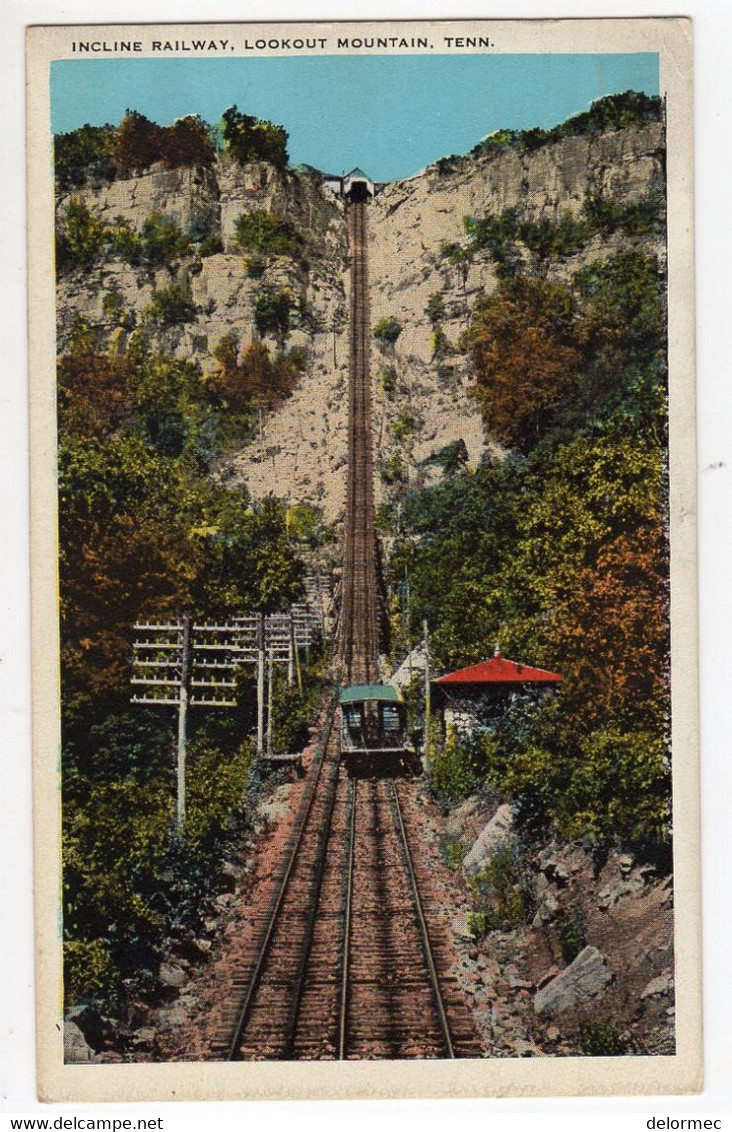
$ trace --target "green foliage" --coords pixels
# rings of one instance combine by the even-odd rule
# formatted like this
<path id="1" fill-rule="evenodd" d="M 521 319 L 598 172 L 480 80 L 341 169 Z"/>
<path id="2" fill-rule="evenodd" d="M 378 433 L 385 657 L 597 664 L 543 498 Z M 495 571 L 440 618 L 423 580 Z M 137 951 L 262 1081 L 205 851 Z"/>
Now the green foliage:
<path id="1" fill-rule="evenodd" d="M 630 91 L 605 96 L 593 102 L 588 110 L 570 118 L 560 125 L 547 132 L 549 139 L 604 133 L 634 126 L 661 121 L 663 110 L 661 98 L 657 96 L 649 96 L 642 92 Z"/>
<path id="2" fill-rule="evenodd" d="M 266 120 L 260 120 L 253 116 L 241 113 L 235 105 L 225 111 L 222 120 L 222 126 L 225 151 L 241 165 L 258 160 L 269 162 L 283 169 L 288 163 L 287 143 L 289 135 L 284 128 Z"/>
<path id="3" fill-rule="evenodd" d="M 504 928 L 514 927 L 529 921 L 534 911 L 534 902 L 528 870 L 519 850 L 515 847 L 502 846 L 496 849 L 481 872 L 468 878 L 468 884 L 473 910 L 475 930 L 483 926 L 483 932 L 499 927 Z"/>
<path id="4" fill-rule="evenodd" d="M 480 743 L 470 740 L 461 740 L 456 730 L 451 727 L 441 748 L 437 750 L 432 763 L 430 785 L 437 795 L 448 803 L 462 801 L 482 785 L 480 750 Z"/>
<path id="5" fill-rule="evenodd" d="M 308 503 L 300 503 L 289 506 L 287 513 L 287 527 L 292 537 L 313 547 L 321 545 L 327 533 L 325 529 L 322 509 Z"/>
<path id="6" fill-rule="evenodd" d="M 449 838 L 442 846 L 442 855 L 449 868 L 456 869 L 461 865 L 463 859 L 464 853 L 460 842 Z"/>
<path id="7" fill-rule="evenodd" d="M 464 440 L 461 438 L 445 446 L 436 453 L 422 462 L 427 466 L 434 465 L 441 467 L 445 476 L 452 476 L 464 469 L 468 462 L 469 454 Z"/>
<path id="8" fill-rule="evenodd" d="M 445 312 L 444 296 L 440 293 L 436 293 L 430 296 L 425 310 L 430 322 L 434 325 L 440 322 L 445 316 Z"/>
<path id="9" fill-rule="evenodd" d="M 547 130 L 536 128 L 522 131 L 508 130 L 494 131 L 470 151 L 475 155 L 488 155 L 516 147 L 528 153 L 568 137 L 601 134 L 637 125 L 643 125 L 662 120 L 662 102 L 658 96 L 649 96 L 642 92 L 628 91 L 622 93 L 609 95 L 593 102 L 588 110 L 572 117 L 554 128 Z"/>
<path id="10" fill-rule="evenodd" d="M 114 173 L 110 150 L 115 128 L 109 124 L 102 126 L 93 126 L 86 124 L 76 130 L 55 135 L 54 140 L 54 166 L 58 190 L 65 191 L 80 186 L 88 180 L 95 181 L 112 180 Z"/>
<path id="11" fill-rule="evenodd" d="M 382 346 L 393 346 L 399 337 L 403 329 L 402 325 L 395 316 L 383 316 L 373 328 L 373 335 Z"/>
<path id="12" fill-rule="evenodd" d="M 223 253 L 223 244 L 220 236 L 217 232 L 205 237 L 198 245 L 198 253 L 201 258 L 206 258 L 213 255 Z"/>
<path id="13" fill-rule="evenodd" d="M 466 927 L 469 937 L 475 940 L 481 940 L 492 931 L 499 929 L 501 925 L 499 919 L 492 909 L 471 909 L 466 914 Z"/>
<path id="14" fill-rule="evenodd" d="M 156 162 L 161 162 L 168 168 L 209 166 L 215 159 L 215 150 L 211 142 L 207 125 L 197 116 L 189 115 L 166 127 L 159 126 L 136 111 L 127 110 L 119 126 L 91 126 L 87 124 L 73 131 L 56 135 L 54 141 L 55 175 L 58 189 L 62 191 L 91 182 L 114 179 L 115 175 L 126 177 L 143 172 Z"/>
<path id="15" fill-rule="evenodd" d="M 580 1045 L 583 1054 L 587 1056 L 622 1056 L 633 1052 L 632 1043 L 627 1037 L 622 1034 L 612 1022 L 596 1021 L 590 1021 L 581 1023 L 580 1032 Z"/>
<path id="16" fill-rule="evenodd" d="M 106 227 L 89 209 L 81 199 L 73 197 L 67 208 L 56 237 L 56 267 L 59 274 L 91 266 L 103 251 L 106 241 Z"/>
<path id="17" fill-rule="evenodd" d="M 618 231 L 633 237 L 662 233 L 665 226 L 665 209 L 663 194 L 655 189 L 633 204 L 618 203 L 601 195 L 587 196 L 577 217 L 565 209 L 556 221 L 546 218 L 534 221 L 523 219 L 515 209 L 505 209 L 497 216 L 489 215 L 479 219 L 464 217 L 463 225 L 469 240 L 468 248 L 447 252 L 447 258 L 460 252 L 471 259 L 480 250 L 488 250 L 495 262 L 498 276 L 505 279 L 516 276 L 522 269 L 522 260 L 519 244 L 533 252 L 542 266 L 549 259 L 569 257 L 579 252 L 597 235 L 609 236 Z"/>
<path id="18" fill-rule="evenodd" d="M 486 460 L 473 474 L 460 466 L 433 488 L 404 494 L 389 569 L 394 596 L 406 576 L 410 587 L 408 639 L 418 638 L 423 617 L 430 617 L 435 666 L 450 670 L 484 659 L 498 637 L 504 654 L 560 673 L 564 678 L 555 696 L 543 701 L 518 703 L 495 718 L 490 744 L 481 739 L 471 747 L 452 736 L 436 758 L 434 788 L 442 798 L 459 798 L 485 785 L 513 803 L 520 825 L 530 830 L 552 828 L 561 835 L 605 845 L 621 841 L 648 855 L 669 843 L 670 787 L 668 739 L 668 625 L 667 488 L 665 476 L 665 297 L 656 259 L 634 249 L 578 272 L 568 287 L 520 277 L 505 281 L 479 306 L 466 340 L 473 354 L 478 392 L 489 431 L 518 450 L 499 463 Z"/>
<path id="19" fill-rule="evenodd" d="M 390 431 L 394 441 L 398 443 L 417 433 L 422 425 L 419 416 L 412 409 L 406 408 L 395 417 L 390 426 Z"/>
<path id="20" fill-rule="evenodd" d="M 292 293 L 285 289 L 275 290 L 266 286 L 256 296 L 254 309 L 255 323 L 258 333 L 262 335 L 271 334 L 283 342 L 286 338 L 290 328 L 294 303 Z"/>
<path id="21" fill-rule="evenodd" d="M 445 176 L 456 171 L 457 165 L 460 159 L 458 155 L 452 155 L 441 157 L 435 162 L 433 167 L 439 176 Z"/>
<path id="22" fill-rule="evenodd" d="M 433 359 L 441 358 L 450 353 L 450 343 L 443 329 L 438 324 L 433 331 L 431 337 L 431 351 Z"/>
<path id="23" fill-rule="evenodd" d="M 144 221 L 141 233 L 141 257 L 143 261 L 152 266 L 169 263 L 189 250 L 192 242 L 190 238 L 182 232 L 171 218 L 159 213 L 153 213 Z"/>
<path id="24" fill-rule="evenodd" d="M 113 959 L 105 943 L 99 939 L 67 939 L 64 943 L 64 989 L 66 1001 L 72 1004 L 89 995 L 104 993 L 109 991 L 110 985 L 114 983 L 117 973 Z"/>
<path id="25" fill-rule="evenodd" d="M 379 372 L 379 380 L 381 388 L 385 395 L 391 396 L 396 390 L 398 374 L 395 366 L 389 365 L 381 368 Z"/>
<path id="26" fill-rule="evenodd" d="M 105 224 L 96 217 L 80 199 L 72 198 L 58 227 L 56 239 L 56 261 L 59 274 L 92 266 L 106 254 L 119 257 L 134 266 L 154 267 L 171 263 L 193 250 L 193 239 L 182 232 L 171 218 L 159 213 L 152 213 L 144 222 L 140 233 L 119 217 L 113 225 Z M 203 255 L 203 243 L 198 253 Z"/>
<path id="27" fill-rule="evenodd" d="M 558 933 L 560 949 L 564 963 L 568 965 L 574 960 L 587 945 L 584 922 L 576 911 L 572 916 L 561 912 L 555 917 L 554 926 Z"/>
<path id="28" fill-rule="evenodd" d="M 407 468 L 401 455 L 397 454 L 383 459 L 380 464 L 379 470 L 382 481 L 387 485 L 406 484 L 408 481 L 408 473 Z"/>
<path id="29" fill-rule="evenodd" d="M 189 288 L 174 284 L 168 287 L 160 288 L 153 292 L 151 303 L 142 316 L 147 320 L 162 327 L 177 325 L 192 321 L 196 315 L 196 309 Z"/>
<path id="30" fill-rule="evenodd" d="M 233 414 L 222 413 L 219 395 L 193 366 L 144 351 L 112 358 L 93 352 L 93 339 L 78 333 L 79 352 L 61 359 L 59 370 L 59 506 L 62 679 L 64 920 L 67 1001 L 111 993 L 129 979 L 152 985 L 164 934 L 182 938 L 200 923 L 218 889 L 216 865 L 228 840 L 242 830 L 249 804 L 251 741 L 256 702 L 251 678 L 241 678 L 236 691 L 240 709 L 217 719 L 195 712 L 190 719 L 187 838 L 184 846 L 171 837 L 174 793 L 174 727 L 170 716 L 153 709 L 129 708 L 131 627 L 137 619 L 190 613 L 208 618 L 254 609 L 279 610 L 301 595 L 301 566 L 295 558 L 282 506 L 271 497 L 253 506 L 243 490 L 228 490 L 209 475 Z"/>
<path id="31" fill-rule="evenodd" d="M 301 238 L 290 222 L 275 213 L 264 211 L 245 212 L 235 221 L 235 245 L 244 252 L 280 256 L 297 256 L 300 252 L 302 244 Z"/>

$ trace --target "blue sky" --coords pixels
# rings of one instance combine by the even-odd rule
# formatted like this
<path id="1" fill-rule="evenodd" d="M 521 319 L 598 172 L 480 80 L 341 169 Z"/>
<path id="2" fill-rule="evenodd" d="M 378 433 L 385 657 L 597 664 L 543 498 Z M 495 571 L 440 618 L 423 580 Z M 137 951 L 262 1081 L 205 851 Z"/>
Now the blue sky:
<path id="1" fill-rule="evenodd" d="M 312 56 L 218 59 L 92 59 L 55 61 L 52 65 L 51 86 L 52 129 L 62 133 L 84 124 L 118 123 L 127 108 L 134 109 L 163 125 L 192 112 L 213 123 L 227 107 L 236 103 L 240 110 L 284 125 L 290 135 L 289 150 L 292 163 L 306 162 L 334 174 L 360 164 L 376 181 L 406 177 L 443 155 L 466 152 L 491 130 L 505 128 L 550 127 L 587 108 L 595 98 L 629 89 L 659 94 L 658 56 L 654 54 L 577 55 L 429 55 L 407 56 Z"/>

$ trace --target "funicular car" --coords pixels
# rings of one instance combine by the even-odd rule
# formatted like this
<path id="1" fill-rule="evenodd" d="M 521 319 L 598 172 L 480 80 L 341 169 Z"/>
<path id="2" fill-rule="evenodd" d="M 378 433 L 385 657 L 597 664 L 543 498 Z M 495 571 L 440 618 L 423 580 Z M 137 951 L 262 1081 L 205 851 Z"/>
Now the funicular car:
<path id="1" fill-rule="evenodd" d="M 390 685 L 352 685 L 341 689 L 339 700 L 341 715 L 341 754 L 346 755 L 389 755 L 400 756 L 414 752 L 414 747 L 407 734 L 406 707 L 398 691 Z"/>

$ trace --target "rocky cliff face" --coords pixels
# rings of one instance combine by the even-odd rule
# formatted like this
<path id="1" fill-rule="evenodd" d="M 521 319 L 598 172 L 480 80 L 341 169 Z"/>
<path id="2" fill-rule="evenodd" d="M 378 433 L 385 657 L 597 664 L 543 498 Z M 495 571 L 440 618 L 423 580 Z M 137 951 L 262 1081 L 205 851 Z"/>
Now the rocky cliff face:
<path id="1" fill-rule="evenodd" d="M 79 318 L 105 332 L 111 350 L 123 351 L 156 291 L 176 285 L 189 291 L 195 313 L 189 320 L 168 326 L 145 325 L 152 347 L 198 363 L 204 376 L 218 367 L 213 352 L 223 337 L 234 332 L 243 350 L 255 334 L 255 302 L 263 289 L 290 291 L 295 307 L 286 345 L 306 347 L 309 362 L 292 395 L 232 460 L 225 472 L 246 482 L 255 499 L 267 493 L 320 505 L 328 519 L 338 518 L 343 509 L 347 444 L 348 312 L 348 249 L 344 206 L 322 187 L 316 173 L 278 170 L 262 162 L 240 167 L 224 159 L 208 170 L 156 171 L 77 192 L 95 217 L 109 226 L 122 222 L 139 232 L 151 214 L 164 214 L 184 231 L 201 230 L 219 239 L 221 251 L 205 256 L 186 252 L 158 267 L 135 266 L 108 255 L 89 270 L 66 275 L 59 285 L 58 340 L 62 352 Z M 557 220 L 565 213 L 578 216 L 590 195 L 627 206 L 643 200 L 663 179 L 663 126 L 654 123 L 593 137 L 568 137 L 528 154 L 512 150 L 443 161 L 408 179 L 387 185 L 369 206 L 371 322 L 395 318 L 401 329 L 395 342 L 373 340 L 372 364 L 377 501 L 384 498 L 390 482 L 425 483 L 442 474 L 429 460 L 448 444 L 462 440 L 474 465 L 487 445 L 477 407 L 470 397 L 469 359 L 460 350 L 460 337 L 478 297 L 497 286 L 496 262 L 486 249 L 461 260 L 445 255 L 445 246 L 465 247 L 464 217 L 482 218 L 511 208 L 525 221 Z M 301 256 L 268 256 L 262 274 L 253 277 L 234 241 L 236 219 L 243 213 L 260 210 L 284 216 L 303 239 Z M 629 245 L 628 234 L 593 235 L 573 254 L 547 261 L 540 269 L 551 278 L 567 279 L 579 268 Z M 663 248 L 649 236 L 638 236 L 660 256 Z M 521 247 L 520 255 L 536 270 L 532 251 Z M 71 198 L 61 198 L 57 210 L 63 216 Z"/>

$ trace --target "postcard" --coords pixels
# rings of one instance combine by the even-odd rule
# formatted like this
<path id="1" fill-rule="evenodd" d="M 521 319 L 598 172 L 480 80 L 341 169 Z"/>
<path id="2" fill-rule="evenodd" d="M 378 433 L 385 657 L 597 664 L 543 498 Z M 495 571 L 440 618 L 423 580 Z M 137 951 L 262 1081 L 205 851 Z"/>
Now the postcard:
<path id="1" fill-rule="evenodd" d="M 31 27 L 28 38 L 34 716 L 39 1092 L 45 1100 L 516 1096 L 693 1092 L 701 1089 L 691 23 L 670 19 Z"/>

